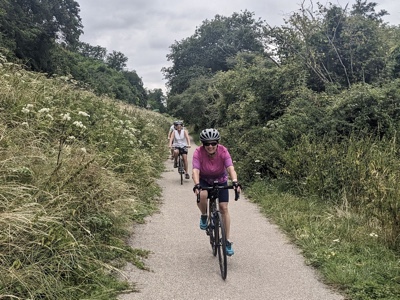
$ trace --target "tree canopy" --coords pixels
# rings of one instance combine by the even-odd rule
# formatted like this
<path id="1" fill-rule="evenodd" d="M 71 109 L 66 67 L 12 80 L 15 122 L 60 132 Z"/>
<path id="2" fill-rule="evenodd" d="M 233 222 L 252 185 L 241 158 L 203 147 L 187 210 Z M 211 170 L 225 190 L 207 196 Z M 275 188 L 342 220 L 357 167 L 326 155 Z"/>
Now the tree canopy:
<path id="1" fill-rule="evenodd" d="M 66 47 L 73 47 L 77 45 L 83 28 L 79 14 L 79 6 L 77 2 L 73 0 L 45 0 L 41 1 L 19 0 L 2 0 L 0 6 L 2 13 L 2 18 L 0 18 L 1 42 L 20 59 L 29 66 L 38 71 L 46 71 L 49 65 L 49 59 L 51 50 L 55 47 L 56 43 L 64 45 Z"/>
<path id="2" fill-rule="evenodd" d="M 203 76 L 211 76 L 219 71 L 227 71 L 229 67 L 227 60 L 240 52 L 250 52 L 263 53 L 264 49 L 262 38 L 262 21 L 254 19 L 254 14 L 248 11 L 244 11 L 240 13 L 235 13 L 229 17 L 216 15 L 214 19 L 203 21 L 202 25 L 196 29 L 194 35 L 175 43 L 170 46 L 171 53 L 167 55 L 167 59 L 172 62 L 172 66 L 163 69 L 164 76 L 168 80 L 167 84 L 170 88 L 170 93 L 173 94 L 181 93 L 188 88 L 192 79 Z"/>
<path id="3" fill-rule="evenodd" d="M 7 55 L 10 60 L 17 60 L 33 71 L 45 72 L 50 75 L 54 74 L 71 76 L 87 85 L 97 93 L 109 95 L 126 102 L 147 108 L 147 93 L 139 76 L 134 70 L 130 71 L 126 70 L 128 58 L 122 53 L 114 50 L 108 53 L 107 49 L 98 45 L 94 46 L 80 41 L 80 35 L 84 32 L 80 16 L 79 4 L 73 0 L 0 0 L 0 41 L 1 51 Z"/>
<path id="4" fill-rule="evenodd" d="M 322 91 L 328 86 L 336 86 L 340 88 L 348 88 L 353 84 L 359 82 L 371 83 L 381 79 L 386 66 L 385 59 L 388 55 L 390 48 L 381 46 L 388 43 L 388 36 L 381 17 L 388 13 L 385 11 L 375 12 L 376 3 L 370 3 L 358 0 L 349 13 L 347 6 L 343 8 L 332 4 L 326 7 L 319 4 L 318 9 L 314 11 L 312 7 L 305 7 L 303 3 L 299 11 L 292 14 L 286 22 L 285 26 L 269 28 L 265 31 L 270 42 L 276 45 L 276 54 L 281 63 L 291 64 L 295 61 L 300 63 L 309 71 L 308 86 L 317 91 Z"/>

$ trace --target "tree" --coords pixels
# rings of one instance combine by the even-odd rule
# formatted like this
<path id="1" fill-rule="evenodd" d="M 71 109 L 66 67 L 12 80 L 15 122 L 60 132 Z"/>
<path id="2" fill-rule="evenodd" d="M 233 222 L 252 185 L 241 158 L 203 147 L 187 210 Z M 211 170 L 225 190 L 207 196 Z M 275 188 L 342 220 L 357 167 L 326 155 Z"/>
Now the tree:
<path id="1" fill-rule="evenodd" d="M 85 57 L 91 58 L 102 61 L 105 61 L 107 52 L 107 49 L 98 45 L 99 46 L 93 46 L 87 43 L 81 42 L 80 42 L 76 50 Z"/>
<path id="2" fill-rule="evenodd" d="M 151 109 L 159 111 L 161 113 L 165 113 L 166 111 L 166 99 L 163 93 L 162 89 L 155 89 L 147 91 L 148 105 L 149 105 Z"/>
<path id="3" fill-rule="evenodd" d="M 210 77 L 218 71 L 225 71 L 229 69 L 227 62 L 228 58 L 233 57 L 240 52 L 250 52 L 263 53 L 264 49 L 262 38 L 262 22 L 253 18 L 254 14 L 247 11 L 240 13 L 235 13 L 230 17 L 226 17 L 218 15 L 212 20 L 205 20 L 201 26 L 196 29 L 194 35 L 170 46 L 171 53 L 167 55 L 167 59 L 172 62 L 172 66 L 167 68 L 162 69 L 164 75 L 167 80 L 167 84 L 170 88 L 170 94 L 174 94 L 181 93 L 189 87 L 191 80 L 204 76 Z"/>
<path id="4" fill-rule="evenodd" d="M 218 96 L 212 85 L 212 79 L 205 77 L 200 77 L 193 80 L 189 88 L 182 93 L 181 94 L 169 95 L 167 104 L 168 112 L 169 114 L 181 119 L 186 123 L 194 124 L 194 130 L 197 131 L 201 128 L 213 127 L 216 125 L 216 121 L 218 117 L 218 112 L 213 105 L 213 104 Z"/>
<path id="5" fill-rule="evenodd" d="M 367 3 L 367 0 L 356 0 L 356 3 L 352 6 L 353 10 L 351 12 L 352 15 L 356 15 L 366 17 L 372 20 L 377 21 L 381 23 L 383 22 L 382 17 L 389 14 L 386 10 L 381 10 L 377 13 L 375 12 L 375 8 L 378 4 L 374 2 Z"/>
<path id="6" fill-rule="evenodd" d="M 6 44 L 16 57 L 23 60 L 29 66 L 33 69 L 39 71 L 48 71 L 49 63 L 50 51 L 55 47 L 56 43 L 72 48 L 76 46 L 83 28 L 79 14 L 79 7 L 78 3 L 72 0 L 15 0 L 11 1 L 7 0 L 3 0 L 0 7 L 2 16 L 0 19 L 0 28 L 2 36 L 2 40 L 6 40 Z"/>
<path id="7" fill-rule="evenodd" d="M 126 66 L 128 59 L 123 53 L 113 50 L 113 52 L 108 54 L 106 58 L 106 64 L 110 67 L 118 71 L 122 71 Z"/>
<path id="8" fill-rule="evenodd" d="M 386 14 L 385 10 L 375 14 L 374 8 L 377 4 L 358 1 L 351 12 L 347 12 L 347 6 L 343 8 L 331 4 L 327 7 L 318 4 L 318 11 L 313 11 L 313 7 L 307 8 L 302 5 L 300 10 L 291 15 L 286 26 L 271 28 L 267 31 L 270 40 L 277 45 L 277 53 L 280 62 L 290 64 L 296 61 L 301 62 L 309 72 L 308 85 L 316 91 L 322 91 L 331 86 L 343 88 L 348 88 L 353 84 L 358 82 L 371 83 L 380 79 L 382 72 L 385 68 L 385 61 L 388 56 L 388 50 L 381 46 L 386 42 L 387 31 L 380 17 Z"/>

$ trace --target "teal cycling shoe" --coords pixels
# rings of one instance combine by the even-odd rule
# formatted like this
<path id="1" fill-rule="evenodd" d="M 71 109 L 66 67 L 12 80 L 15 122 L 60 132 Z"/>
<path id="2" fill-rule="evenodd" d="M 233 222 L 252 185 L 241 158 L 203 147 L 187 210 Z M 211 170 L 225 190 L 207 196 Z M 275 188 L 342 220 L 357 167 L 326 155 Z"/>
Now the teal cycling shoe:
<path id="1" fill-rule="evenodd" d="M 201 215 L 200 222 L 200 229 L 202 230 L 206 230 L 207 226 L 207 215 Z"/>
<path id="2" fill-rule="evenodd" d="M 232 256 L 234 253 L 234 251 L 232 247 L 232 243 L 227 240 L 226 243 L 226 253 L 228 256 Z"/>

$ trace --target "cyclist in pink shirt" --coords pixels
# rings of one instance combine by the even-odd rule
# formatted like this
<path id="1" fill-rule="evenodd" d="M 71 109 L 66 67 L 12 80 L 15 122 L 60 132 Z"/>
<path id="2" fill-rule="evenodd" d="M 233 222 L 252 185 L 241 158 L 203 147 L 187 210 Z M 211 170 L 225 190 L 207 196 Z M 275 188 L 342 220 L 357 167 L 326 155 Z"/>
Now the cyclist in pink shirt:
<path id="1" fill-rule="evenodd" d="M 201 191 L 201 187 L 212 186 L 214 181 L 218 181 L 220 185 L 227 185 L 229 176 L 239 193 L 240 191 L 240 185 L 238 184 L 237 177 L 230 154 L 227 148 L 219 143 L 220 137 L 218 130 L 212 128 L 210 129 L 204 129 L 200 134 L 200 140 L 203 144 L 194 151 L 192 162 L 192 178 L 195 185 L 194 190 L 196 194 L 200 193 L 200 202 L 197 204 L 201 212 L 200 225 L 200 229 L 205 230 L 207 227 L 207 191 Z M 226 230 L 227 243 L 226 241 L 227 253 L 230 256 L 234 254 L 232 247 L 232 243 L 229 241 L 230 231 L 230 216 L 228 208 L 229 197 L 229 193 L 227 189 L 219 191 L 220 210 Z"/>

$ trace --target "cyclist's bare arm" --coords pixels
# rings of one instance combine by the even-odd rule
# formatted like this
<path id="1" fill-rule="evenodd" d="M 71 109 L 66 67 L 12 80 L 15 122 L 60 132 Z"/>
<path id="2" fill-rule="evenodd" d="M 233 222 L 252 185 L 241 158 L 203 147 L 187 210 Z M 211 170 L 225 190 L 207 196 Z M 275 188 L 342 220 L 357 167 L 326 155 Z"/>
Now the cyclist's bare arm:
<path id="1" fill-rule="evenodd" d="M 185 138 L 186 136 L 187 146 L 189 148 L 191 148 L 189 136 L 187 131 L 185 130 L 184 129 Z"/>
<path id="2" fill-rule="evenodd" d="M 197 169 L 193 169 L 192 172 L 192 178 L 195 185 L 199 184 L 200 182 L 200 171 Z"/>
<path id="3" fill-rule="evenodd" d="M 238 181 L 237 178 L 237 174 L 235 170 L 233 164 L 231 167 L 230 165 L 227 169 L 230 179 L 231 177 L 232 182 L 236 182 Z M 240 192 L 240 184 L 237 188 L 237 192 Z"/>
<path id="4" fill-rule="evenodd" d="M 170 134 L 169 143 L 169 148 L 171 148 L 173 143 L 174 137 L 173 133 L 171 136 Z"/>

